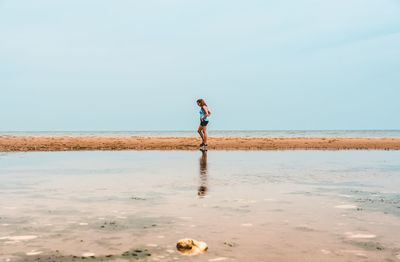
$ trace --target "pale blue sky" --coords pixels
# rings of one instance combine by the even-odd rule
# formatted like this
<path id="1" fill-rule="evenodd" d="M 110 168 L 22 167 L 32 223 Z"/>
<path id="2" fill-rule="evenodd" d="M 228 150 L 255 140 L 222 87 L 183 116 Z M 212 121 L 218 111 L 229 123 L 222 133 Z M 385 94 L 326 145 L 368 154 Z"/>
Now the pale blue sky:
<path id="1" fill-rule="evenodd" d="M 204 97 L 213 111 L 211 128 L 220 130 L 275 129 L 400 129 L 400 0 L 341 0 L 251 1 L 213 0 L 194 1 L 190 0 L 120 0 L 116 1 L 86 0 L 0 0 L 0 130 L 190 130 L 198 126 L 198 109 L 194 103 L 197 98 Z"/>

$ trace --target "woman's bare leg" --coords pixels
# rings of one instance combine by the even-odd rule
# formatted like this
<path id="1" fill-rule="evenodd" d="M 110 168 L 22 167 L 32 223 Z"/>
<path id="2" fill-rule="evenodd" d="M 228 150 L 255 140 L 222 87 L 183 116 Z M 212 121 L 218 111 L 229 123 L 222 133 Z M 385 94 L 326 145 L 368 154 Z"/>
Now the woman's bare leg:
<path id="1" fill-rule="evenodd" d="M 202 140 L 202 143 L 206 143 L 204 142 L 204 138 L 203 129 L 204 127 L 200 125 L 198 129 L 198 132 Z"/>
<path id="2" fill-rule="evenodd" d="M 203 143 L 206 144 L 207 144 L 207 140 L 208 136 L 207 131 L 207 127 L 205 126 L 203 126 Z"/>

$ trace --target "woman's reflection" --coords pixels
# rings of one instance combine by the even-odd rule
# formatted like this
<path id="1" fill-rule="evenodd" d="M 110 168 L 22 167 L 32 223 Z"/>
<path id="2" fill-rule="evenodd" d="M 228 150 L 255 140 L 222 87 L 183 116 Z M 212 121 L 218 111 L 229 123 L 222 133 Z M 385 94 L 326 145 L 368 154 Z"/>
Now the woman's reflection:
<path id="1" fill-rule="evenodd" d="M 200 185 L 198 189 L 198 196 L 201 198 L 205 196 L 206 196 L 208 189 L 208 178 L 207 159 L 207 151 L 202 151 L 202 155 L 199 162 L 200 162 Z"/>

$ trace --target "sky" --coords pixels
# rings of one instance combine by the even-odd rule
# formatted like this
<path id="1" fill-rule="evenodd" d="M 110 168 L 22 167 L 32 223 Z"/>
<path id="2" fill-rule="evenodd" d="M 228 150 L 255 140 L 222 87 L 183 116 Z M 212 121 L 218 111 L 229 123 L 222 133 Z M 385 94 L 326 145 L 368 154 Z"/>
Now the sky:
<path id="1" fill-rule="evenodd" d="M 0 0 L 0 131 L 163 130 L 191 130 L 197 128 L 199 121 L 199 109 L 194 101 L 204 97 L 212 112 L 210 128 L 216 130 L 301 130 L 400 129 L 400 0 L 304 0 L 288 1 L 252 0 L 246 1 L 224 0 L 120 0 L 116 1 L 90 0 Z"/>

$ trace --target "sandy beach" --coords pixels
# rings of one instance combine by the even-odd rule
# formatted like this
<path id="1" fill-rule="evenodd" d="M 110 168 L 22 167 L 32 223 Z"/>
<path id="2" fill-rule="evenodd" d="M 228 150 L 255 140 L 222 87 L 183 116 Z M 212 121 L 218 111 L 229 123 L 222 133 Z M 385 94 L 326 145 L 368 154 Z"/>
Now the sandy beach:
<path id="1" fill-rule="evenodd" d="M 197 150 L 200 143 L 199 138 L 189 137 L 141 137 L 133 136 L 129 137 L 119 136 L 111 137 L 91 136 L 0 136 L 0 151 L 4 152 L 21 151 L 68 151 L 91 150 Z M 239 138 L 231 137 L 221 138 L 209 138 L 209 149 L 216 150 L 400 150 L 400 138 Z"/>

